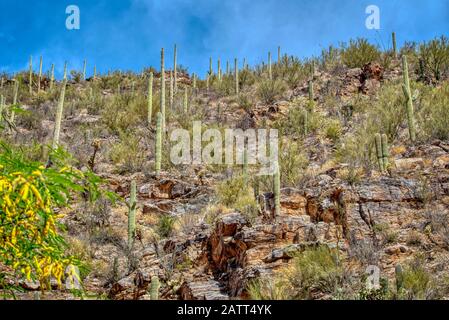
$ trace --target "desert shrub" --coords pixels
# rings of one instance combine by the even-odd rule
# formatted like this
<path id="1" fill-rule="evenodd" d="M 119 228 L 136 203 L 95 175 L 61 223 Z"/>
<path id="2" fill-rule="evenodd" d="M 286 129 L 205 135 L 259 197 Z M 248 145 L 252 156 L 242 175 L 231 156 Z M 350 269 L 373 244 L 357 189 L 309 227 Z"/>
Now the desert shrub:
<path id="1" fill-rule="evenodd" d="M 281 143 L 279 153 L 280 166 L 281 180 L 281 185 L 286 186 L 296 186 L 304 175 L 304 172 L 308 165 L 308 157 L 304 152 L 304 148 L 300 141 L 286 141 L 282 140 Z"/>
<path id="2" fill-rule="evenodd" d="M 322 126 L 324 120 L 323 116 L 319 113 L 315 112 L 310 112 L 304 107 L 300 107 L 301 102 L 299 102 L 294 106 L 289 108 L 287 117 L 278 119 L 273 125 L 273 128 L 279 130 L 279 136 L 292 136 L 295 138 L 303 138 L 307 134 L 313 133 Z"/>
<path id="3" fill-rule="evenodd" d="M 245 186 L 244 178 L 240 176 L 235 178 L 229 179 L 224 181 L 217 186 L 217 191 L 218 203 L 227 207 L 232 208 L 240 212 L 246 216 L 252 222 L 257 214 L 257 203 L 255 199 L 251 188 Z"/>
<path id="4" fill-rule="evenodd" d="M 257 93 L 258 96 L 261 101 L 265 104 L 270 105 L 272 104 L 285 92 L 286 88 L 285 84 L 282 81 L 278 80 L 263 80 L 258 84 Z"/>
<path id="5" fill-rule="evenodd" d="M 267 298 L 271 297 L 292 300 L 296 300 L 313 299 L 315 294 L 325 294 L 332 295 L 342 288 L 345 277 L 344 270 L 342 266 L 338 261 L 335 251 L 325 246 L 318 246 L 320 247 L 307 249 L 303 252 L 295 255 L 290 266 L 285 269 L 273 279 L 264 280 L 260 279 L 256 282 L 251 283 L 249 287 L 249 293 L 253 299 Z"/>
<path id="6" fill-rule="evenodd" d="M 243 89 L 252 86 L 255 82 L 255 77 L 253 73 L 249 70 L 248 69 L 244 69 L 239 71 L 239 80 L 240 88 Z"/>
<path id="7" fill-rule="evenodd" d="M 325 136 L 331 140 L 335 143 L 340 137 L 342 133 L 342 129 L 340 121 L 337 119 L 331 119 L 327 121 L 326 120 L 324 131 Z"/>
<path id="8" fill-rule="evenodd" d="M 159 219 L 156 227 L 156 231 L 158 235 L 162 238 L 166 238 L 171 236 L 173 233 L 175 224 L 177 220 L 176 217 L 168 215 L 161 215 Z"/>
<path id="9" fill-rule="evenodd" d="M 384 244 L 392 244 L 397 242 L 398 240 L 398 232 L 392 229 L 388 223 L 379 223 L 374 225 L 373 230 L 378 233 L 379 233 L 381 237 Z"/>
<path id="10" fill-rule="evenodd" d="M 342 61 L 347 67 L 352 68 L 359 68 L 363 67 L 367 63 L 379 60 L 380 56 L 380 52 L 377 47 L 369 43 L 367 39 L 359 38 L 355 40 L 350 40 L 349 44 L 342 44 L 341 55 Z"/>
<path id="11" fill-rule="evenodd" d="M 91 173 L 84 173 L 71 167 L 65 166 L 61 152 L 51 155 L 55 166 L 47 168 L 40 163 L 27 161 L 17 150 L 12 150 L 6 145 L 2 143 L 0 157 L 0 235 L 0 264 L 11 267 L 16 277 L 24 277 L 29 280 L 39 280 L 43 286 L 47 287 L 51 278 L 55 278 L 60 285 L 64 277 L 64 269 L 71 264 L 77 265 L 81 264 L 76 258 L 65 253 L 66 243 L 59 230 L 62 214 L 55 212 L 53 208 L 65 208 L 73 201 L 75 193 L 83 193 L 93 200 L 98 197 L 99 191 L 98 187 L 99 179 Z"/>
<path id="12" fill-rule="evenodd" d="M 124 132 L 120 134 L 120 142 L 116 143 L 112 145 L 109 151 L 109 157 L 111 161 L 119 167 L 118 170 L 123 173 L 124 172 L 136 172 L 142 169 L 146 157 L 145 152 L 141 145 L 141 141 L 142 137 L 132 133 L 124 133 Z"/>
<path id="13" fill-rule="evenodd" d="M 321 53 L 321 57 L 320 57 L 322 68 L 327 71 L 331 71 L 337 67 L 341 64 L 340 51 L 338 48 L 334 48 L 334 47 L 330 45 L 328 49 L 323 49 Z"/>
<path id="14" fill-rule="evenodd" d="M 440 81 L 443 77 L 449 70 L 449 41 L 447 37 L 443 36 L 441 38 L 422 43 L 419 47 L 419 57 L 423 64 L 424 69 L 424 73 L 429 73 L 436 81 Z"/>
<path id="15" fill-rule="evenodd" d="M 419 122 L 421 125 L 423 133 L 423 139 L 429 140 L 432 139 L 438 139 L 445 140 L 449 139 L 449 83 L 444 83 L 441 87 L 432 89 L 430 92 L 422 94 L 419 101 L 421 108 L 419 115 Z"/>
<path id="16" fill-rule="evenodd" d="M 412 261 L 408 265 L 404 267 L 402 275 L 402 283 L 399 289 L 398 296 L 399 299 L 412 300 L 422 300 L 433 299 L 437 298 L 437 291 L 435 282 L 431 273 L 427 271 L 424 265 L 424 259 L 421 257 L 417 257 Z"/>

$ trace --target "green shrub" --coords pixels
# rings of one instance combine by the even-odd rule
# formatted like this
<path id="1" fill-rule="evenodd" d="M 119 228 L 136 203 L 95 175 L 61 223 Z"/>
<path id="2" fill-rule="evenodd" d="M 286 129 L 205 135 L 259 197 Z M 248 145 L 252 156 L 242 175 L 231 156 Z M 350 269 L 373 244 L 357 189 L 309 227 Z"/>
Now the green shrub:
<path id="1" fill-rule="evenodd" d="M 359 38 L 355 40 L 350 40 L 349 45 L 343 44 L 342 45 L 341 53 L 342 61 L 347 67 L 352 68 L 361 68 L 366 64 L 370 62 L 378 61 L 380 58 L 380 52 L 377 47 L 369 43 L 367 39 Z"/>
<path id="2" fill-rule="evenodd" d="M 260 100 L 265 104 L 270 105 L 272 104 L 285 92 L 286 88 L 285 84 L 282 81 L 278 80 L 263 80 L 263 81 L 259 83 L 257 90 L 257 94 Z"/>
<path id="3" fill-rule="evenodd" d="M 424 69 L 424 73 L 429 73 L 436 81 L 440 81 L 449 71 L 449 41 L 447 37 L 443 36 L 441 38 L 432 40 L 430 42 L 426 42 L 420 45 L 419 50 L 419 57 L 423 64 Z"/>
<path id="4" fill-rule="evenodd" d="M 170 237 L 173 233 L 175 224 L 177 220 L 176 217 L 175 217 L 168 215 L 163 215 L 159 218 L 156 229 L 157 233 L 161 238 L 165 238 Z"/>

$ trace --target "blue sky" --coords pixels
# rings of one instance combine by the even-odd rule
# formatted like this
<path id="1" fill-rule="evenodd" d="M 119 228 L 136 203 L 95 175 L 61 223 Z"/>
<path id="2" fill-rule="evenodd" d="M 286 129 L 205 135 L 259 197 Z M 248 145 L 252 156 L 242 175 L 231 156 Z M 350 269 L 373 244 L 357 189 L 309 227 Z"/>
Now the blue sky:
<path id="1" fill-rule="evenodd" d="M 92 73 L 94 63 L 100 72 L 117 69 L 139 71 L 150 64 L 159 68 L 160 48 L 166 48 L 166 67 L 172 67 L 173 44 L 178 43 L 178 63 L 189 67 L 189 71 L 204 75 L 209 66 L 209 55 L 216 59 L 220 56 L 223 67 L 227 60 L 232 61 L 236 56 L 240 62 L 245 58 L 252 65 L 265 59 L 269 50 L 275 58 L 278 44 L 283 52 L 303 57 L 318 55 L 324 47 L 358 37 L 366 37 L 372 42 L 389 48 L 391 30 L 396 31 L 399 45 L 406 41 L 423 41 L 449 33 L 449 1 L 443 0 L 246 0 L 78 0 L 26 0 L 0 0 L 0 72 L 13 72 L 27 68 L 28 56 L 33 55 L 36 67 L 40 55 L 44 56 L 44 69 L 50 68 L 51 63 L 55 63 L 57 75 L 61 74 L 64 61 L 68 61 L 70 69 L 81 69 L 84 58 L 88 60 L 88 74 Z M 66 7 L 72 4 L 79 6 L 81 13 L 81 30 L 69 30 L 65 29 Z M 368 30 L 365 26 L 365 8 L 372 3 L 380 8 L 381 30 Z"/>

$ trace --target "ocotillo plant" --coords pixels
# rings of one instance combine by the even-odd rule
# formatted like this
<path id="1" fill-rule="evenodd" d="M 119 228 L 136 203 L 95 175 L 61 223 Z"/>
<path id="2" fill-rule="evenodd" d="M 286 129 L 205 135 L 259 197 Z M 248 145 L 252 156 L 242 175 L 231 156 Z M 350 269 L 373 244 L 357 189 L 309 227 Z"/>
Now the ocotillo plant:
<path id="1" fill-rule="evenodd" d="M 272 80 L 272 69 L 271 56 L 271 52 L 268 52 L 268 69 L 269 79 Z"/>
<path id="2" fill-rule="evenodd" d="M 389 166 L 389 151 L 388 142 L 388 138 L 386 134 L 382 134 L 381 136 L 382 154 L 382 158 L 383 166 L 384 170 L 387 170 Z"/>
<path id="3" fill-rule="evenodd" d="M 238 62 L 237 58 L 235 58 L 234 63 L 234 67 L 235 83 L 235 91 L 238 96 L 239 93 L 239 75 Z"/>
<path id="4" fill-rule="evenodd" d="M 43 59 L 41 55 L 40 57 L 39 69 L 38 78 L 38 93 L 40 93 L 41 82 L 42 74 L 42 69 Z"/>
<path id="5" fill-rule="evenodd" d="M 183 105 L 184 109 L 184 113 L 187 114 L 188 110 L 188 90 L 187 85 L 184 89 L 184 100 Z"/>
<path id="6" fill-rule="evenodd" d="M 176 94 L 177 90 L 177 46 L 175 43 L 174 48 L 174 64 L 173 68 L 174 76 L 174 91 Z"/>
<path id="7" fill-rule="evenodd" d="M 381 136 L 378 132 L 376 135 L 375 133 L 375 142 L 376 152 L 379 168 L 380 172 L 383 172 L 384 170 L 383 160 L 382 151 L 382 147 Z"/>
<path id="8" fill-rule="evenodd" d="M 82 72 L 83 81 L 87 80 L 86 79 L 86 72 L 87 62 L 88 61 L 84 60 L 83 65 L 83 74 Z"/>
<path id="9" fill-rule="evenodd" d="M 133 248 L 136 231 L 136 209 L 137 205 L 136 194 L 137 194 L 136 187 L 136 181 L 132 179 L 131 183 L 130 194 L 129 206 L 128 219 L 128 247 L 130 250 Z"/>
<path id="10" fill-rule="evenodd" d="M 162 120 L 162 131 L 166 130 L 165 129 L 165 75 L 164 56 L 164 48 L 162 48 L 161 51 L 161 74 L 160 79 L 161 83 L 160 96 L 160 109 Z"/>
<path id="11" fill-rule="evenodd" d="M 279 216 L 281 212 L 280 205 L 280 170 L 279 163 L 280 162 L 276 161 L 275 166 L 275 171 L 273 176 L 274 196 L 274 207 L 275 205 L 274 217 L 275 217 Z"/>
<path id="12" fill-rule="evenodd" d="M 162 154 L 161 156 L 162 150 L 162 116 L 161 112 L 158 112 L 157 115 L 156 135 L 155 152 L 155 170 L 157 177 L 160 173 L 161 167 L 161 162 Z"/>
<path id="13" fill-rule="evenodd" d="M 396 37 L 396 33 L 394 32 L 392 32 L 392 42 L 393 50 L 393 54 L 396 59 L 397 56 L 397 48 Z"/>
<path id="14" fill-rule="evenodd" d="M 19 85 L 19 81 L 15 79 L 14 82 L 14 86 L 13 103 L 13 109 L 11 110 L 10 121 L 12 123 L 14 123 L 15 117 L 15 113 L 14 108 L 16 107 L 18 98 Z"/>
<path id="15" fill-rule="evenodd" d="M 173 73 L 174 72 L 170 71 L 170 78 L 169 95 L 169 106 L 170 110 L 173 110 L 174 102 L 174 90 L 175 92 L 174 84 Z"/>
<path id="16" fill-rule="evenodd" d="M 151 280 L 150 291 L 150 299 L 153 300 L 159 300 L 159 290 L 160 286 L 159 279 L 157 276 L 152 276 Z"/>
<path id="17" fill-rule="evenodd" d="M 152 110 L 153 96 L 152 91 L 153 93 L 153 72 L 150 72 L 150 76 L 148 82 L 148 87 L 147 106 L 147 118 L 148 126 L 151 126 L 152 114 Z"/>
<path id="18" fill-rule="evenodd" d="M 52 90 L 53 89 L 55 77 L 54 76 L 54 68 L 55 68 L 54 64 L 51 65 L 50 80 L 50 90 Z"/>
<path id="19" fill-rule="evenodd" d="M 406 98 L 406 110 L 408 122 L 409 134 L 411 142 L 415 142 L 416 138 L 415 122 L 414 113 L 413 100 L 410 87 L 410 82 L 409 78 L 408 69 L 407 57 L 404 55 L 402 58 L 403 78 L 404 82 L 402 86 L 404 94 Z"/>
<path id="20" fill-rule="evenodd" d="M 29 65 L 29 93 L 32 94 L 32 88 L 33 74 L 32 57 L 33 56 L 30 56 Z"/>
<path id="21" fill-rule="evenodd" d="M 54 132 L 53 139 L 52 148 L 55 149 L 57 148 L 59 144 L 59 140 L 61 124 L 63 113 L 65 95 L 67 80 L 63 79 L 59 100 L 58 105 L 55 122 Z"/>

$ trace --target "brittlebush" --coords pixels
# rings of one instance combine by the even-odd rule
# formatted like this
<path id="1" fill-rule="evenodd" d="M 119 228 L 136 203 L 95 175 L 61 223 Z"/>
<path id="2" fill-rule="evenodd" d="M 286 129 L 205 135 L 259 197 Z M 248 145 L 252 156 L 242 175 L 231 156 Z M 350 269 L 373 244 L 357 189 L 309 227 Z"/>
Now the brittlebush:
<path id="1" fill-rule="evenodd" d="M 59 220 L 64 216 L 54 209 L 67 207 L 76 194 L 82 192 L 94 197 L 98 190 L 99 179 L 91 173 L 85 173 L 67 166 L 47 168 L 41 164 L 26 161 L 16 155 L 2 144 L 0 150 L 0 267 L 3 266 L 12 271 L 17 278 L 24 277 L 29 280 L 39 280 L 42 286 L 47 288 L 52 278 L 60 285 L 64 279 L 64 272 L 67 266 L 80 264 L 75 258 L 65 255 L 66 245 L 64 239 L 59 233 Z"/>

